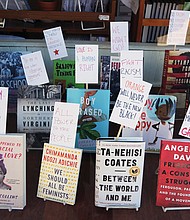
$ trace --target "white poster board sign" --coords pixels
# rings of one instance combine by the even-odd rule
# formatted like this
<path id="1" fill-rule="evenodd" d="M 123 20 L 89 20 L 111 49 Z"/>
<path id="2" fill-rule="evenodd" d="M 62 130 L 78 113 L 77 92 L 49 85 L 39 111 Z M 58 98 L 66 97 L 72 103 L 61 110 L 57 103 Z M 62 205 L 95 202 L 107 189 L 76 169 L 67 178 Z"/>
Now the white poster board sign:
<path id="1" fill-rule="evenodd" d="M 179 10 L 172 10 L 171 12 L 169 26 L 168 34 L 167 39 L 167 45 L 185 45 L 186 36 L 189 22 L 189 11 Z"/>
<path id="2" fill-rule="evenodd" d="M 59 145 L 67 147 L 74 148 L 75 144 L 76 134 L 77 125 L 78 121 L 79 109 L 79 104 L 67 103 L 59 102 L 55 102 L 53 117 L 50 135 L 50 138 L 49 143 L 52 144 Z"/>
<path id="3" fill-rule="evenodd" d="M 37 52 L 26 54 L 21 56 L 21 59 L 23 66 L 26 78 L 28 85 L 39 85 L 49 83 L 49 81 L 47 73 L 43 59 L 41 51 L 37 51 Z"/>
<path id="4" fill-rule="evenodd" d="M 189 106 L 184 119 L 179 132 L 179 135 L 189 138 L 190 138 L 190 104 Z"/>
<path id="5" fill-rule="evenodd" d="M 92 83 L 97 84 L 98 82 L 98 45 L 75 45 L 75 82 L 78 83 Z"/>
<path id="6" fill-rule="evenodd" d="M 145 142 L 135 141 L 127 141 L 121 140 L 123 141 L 112 141 L 108 139 L 107 140 L 102 138 L 97 140 L 96 161 L 95 191 L 95 205 L 100 207 L 131 208 L 139 208 L 141 201 L 142 182 L 143 176 L 144 156 L 145 146 Z"/>
<path id="7" fill-rule="evenodd" d="M 110 22 L 110 26 L 111 46 L 111 53 L 118 53 L 122 51 L 123 50 L 128 50 L 129 46 L 128 31 L 128 22 Z"/>
<path id="8" fill-rule="evenodd" d="M 135 51 L 129 50 L 127 51 L 121 51 L 120 56 L 120 81 L 120 87 L 122 87 L 124 78 L 125 79 L 129 79 L 132 78 L 138 80 L 143 80 L 143 51 Z"/>
<path id="9" fill-rule="evenodd" d="M 8 87 L 0 87 L 0 107 L 1 105 L 0 110 L 0 134 L 6 134 L 6 129 L 7 117 L 7 113 L 8 97 Z"/>
<path id="10" fill-rule="evenodd" d="M 68 56 L 65 43 L 62 32 L 61 27 L 58 27 L 54 28 L 46 30 L 43 31 L 44 35 L 48 50 L 50 57 L 51 60 L 59 59 L 64 57 Z"/>
<path id="11" fill-rule="evenodd" d="M 124 125 L 131 128 L 135 129 L 136 125 L 143 110 L 144 105 L 148 97 L 152 84 L 148 83 L 149 82 L 142 81 L 136 82 L 136 80 L 132 79 L 126 79 L 120 91 L 113 109 L 110 117 L 110 121 L 121 125 Z"/>

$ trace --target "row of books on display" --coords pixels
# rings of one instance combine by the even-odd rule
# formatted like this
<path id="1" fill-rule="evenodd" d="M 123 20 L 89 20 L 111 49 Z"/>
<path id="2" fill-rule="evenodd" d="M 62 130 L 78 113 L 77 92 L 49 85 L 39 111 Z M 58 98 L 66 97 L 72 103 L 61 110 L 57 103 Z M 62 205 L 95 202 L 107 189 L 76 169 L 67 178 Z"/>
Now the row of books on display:
<path id="1" fill-rule="evenodd" d="M 158 0 L 160 1 L 151 0 L 149 1 L 147 1 L 144 6 L 144 18 L 147 19 L 170 19 L 171 10 L 179 10 L 183 8 L 183 5 L 184 1 L 166 1 Z M 166 26 L 145 26 L 143 27 L 142 38 L 142 42 L 151 43 L 157 42 L 157 38 L 161 36 L 167 35 L 168 31 L 168 27 Z"/>
<path id="2" fill-rule="evenodd" d="M 112 105 L 114 104 L 120 90 L 120 61 L 118 56 L 101 56 L 100 71 L 100 81 L 98 89 L 91 89 L 92 93 L 88 93 L 88 104 L 84 105 L 82 101 L 87 94 L 88 89 L 84 89 L 84 84 L 75 84 L 75 62 L 72 60 L 55 60 L 53 78 L 54 85 L 28 86 L 26 80 L 20 58 L 22 52 L 1 52 L 1 63 L 0 82 L 2 87 L 9 87 L 8 108 L 8 113 L 13 113 L 20 112 L 17 115 L 17 132 L 23 132 L 27 134 L 27 149 L 42 149 L 44 143 L 48 143 L 55 102 L 63 101 L 64 102 L 79 103 L 81 108 L 78 123 L 76 147 L 84 149 L 86 151 L 95 151 L 95 139 L 101 137 L 106 137 L 109 133 L 109 118 Z M 159 151 L 159 146 L 156 136 L 164 120 L 168 126 L 165 133 L 165 138 L 172 138 L 176 113 L 178 118 L 183 118 L 189 104 L 189 78 L 190 52 L 182 50 L 176 51 L 172 51 L 166 50 L 163 64 L 162 87 L 159 95 L 150 95 L 145 106 L 135 130 L 125 128 L 123 131 L 124 136 L 131 135 L 137 136 L 137 134 L 146 138 L 146 150 L 155 151 Z M 163 118 L 158 113 L 163 106 L 167 109 L 167 117 Z M 10 61 L 5 64 L 5 59 Z M 14 59 L 14 63 L 10 62 Z"/>
<path id="3" fill-rule="evenodd" d="M 141 205 L 141 197 L 143 186 L 143 172 L 145 152 L 145 142 L 140 140 L 140 138 L 100 138 L 96 140 L 96 155 L 95 178 L 95 193 L 94 202 L 96 207 L 113 208 L 128 208 L 138 210 Z M 75 205 L 76 201 L 78 182 L 82 157 L 82 149 L 64 147 L 45 143 L 44 145 L 39 176 L 39 180 L 37 190 L 37 197 L 41 199 L 48 200 L 64 204 Z M 158 175 L 157 180 L 156 205 L 161 206 L 166 209 L 173 209 L 182 207 L 188 209 L 190 204 L 189 197 L 190 184 L 189 173 L 189 162 L 190 142 L 184 139 L 168 139 L 161 141 L 161 146 Z M 0 135 L 0 192 L 0 209 L 23 209 L 26 205 L 26 134 L 10 134 Z"/>

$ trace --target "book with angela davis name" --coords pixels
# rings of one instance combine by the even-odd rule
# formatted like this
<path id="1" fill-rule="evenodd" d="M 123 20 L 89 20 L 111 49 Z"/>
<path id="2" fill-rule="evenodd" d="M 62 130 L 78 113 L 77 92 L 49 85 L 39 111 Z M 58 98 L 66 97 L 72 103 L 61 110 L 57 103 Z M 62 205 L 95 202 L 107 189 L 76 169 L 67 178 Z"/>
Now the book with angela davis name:
<path id="1" fill-rule="evenodd" d="M 26 133 L 27 137 L 27 149 L 42 149 L 45 142 L 49 142 L 49 139 L 52 121 L 55 102 L 61 101 L 61 85 L 43 85 L 41 86 L 26 86 L 19 89 L 18 94 L 20 98 L 17 99 L 17 112 L 20 114 L 17 114 L 17 131 Z"/>
<path id="2" fill-rule="evenodd" d="M 110 94 L 110 90 L 86 89 L 76 89 L 68 88 L 67 91 L 67 102 L 80 104 L 79 111 L 78 123 L 75 147 L 90 152 L 90 151 L 95 152 L 96 146 L 96 139 L 100 137 L 107 137 L 109 128 L 109 114 Z"/>
<path id="3" fill-rule="evenodd" d="M 42 158 L 41 162 L 41 166 L 37 193 L 37 197 L 52 201 L 57 202 L 64 204 L 74 205 L 75 204 L 77 189 L 79 174 L 82 155 L 82 149 L 77 149 L 69 148 L 62 146 L 53 145 L 45 143 L 44 145 Z"/>
<path id="4" fill-rule="evenodd" d="M 142 182 L 143 178 L 144 157 L 145 149 L 145 142 L 141 141 L 141 138 L 133 138 L 129 140 L 129 138 L 98 138 L 96 146 L 96 164 L 95 171 L 96 169 L 95 182 L 95 205 L 99 207 L 114 208 L 132 208 L 138 209 L 141 205 Z"/>
<path id="5" fill-rule="evenodd" d="M 171 140 L 162 140 L 161 144 L 161 148 L 159 164 L 159 169 L 157 183 L 156 205 L 161 206 L 165 208 L 170 207 L 190 207 L 190 172 L 189 168 L 190 160 L 190 141 L 187 139 L 173 139 Z"/>
<path id="6" fill-rule="evenodd" d="M 14 134 L 10 133 L 8 134 L 4 134 L 0 135 L 0 209 L 10 209 L 8 210 L 17 209 L 23 209 L 26 205 L 26 134 L 16 133 Z"/>

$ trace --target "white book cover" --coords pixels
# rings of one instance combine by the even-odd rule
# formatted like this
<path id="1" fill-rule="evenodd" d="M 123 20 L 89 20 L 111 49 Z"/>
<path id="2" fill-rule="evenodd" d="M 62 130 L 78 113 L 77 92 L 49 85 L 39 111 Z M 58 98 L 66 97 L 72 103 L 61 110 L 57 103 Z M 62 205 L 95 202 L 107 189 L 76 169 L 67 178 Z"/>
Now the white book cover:
<path id="1" fill-rule="evenodd" d="M 8 87 L 0 87 L 0 107 L 1 105 L 0 112 L 0 134 L 6 134 L 6 130 L 7 114 L 8 98 Z"/>
<path id="2" fill-rule="evenodd" d="M 37 197 L 56 202 L 73 205 L 75 204 L 80 167 L 82 155 L 82 149 L 77 149 L 67 148 L 63 146 L 58 146 L 45 143 L 44 145 L 40 171 L 39 180 L 38 186 Z"/>
<path id="3" fill-rule="evenodd" d="M 141 203 L 141 196 L 144 162 L 145 142 L 141 141 L 137 138 L 130 141 L 126 141 L 127 139 L 120 138 L 117 140 L 113 138 L 101 138 L 97 139 L 96 158 L 96 164 L 95 187 L 95 205 L 101 207 L 113 207 L 118 208 L 122 207 L 129 208 L 139 208 Z"/>
<path id="4" fill-rule="evenodd" d="M 0 135 L 0 209 L 10 209 L 8 210 L 17 209 L 23 209 L 26 204 L 26 135 L 24 134 L 15 133 L 15 134 Z"/>

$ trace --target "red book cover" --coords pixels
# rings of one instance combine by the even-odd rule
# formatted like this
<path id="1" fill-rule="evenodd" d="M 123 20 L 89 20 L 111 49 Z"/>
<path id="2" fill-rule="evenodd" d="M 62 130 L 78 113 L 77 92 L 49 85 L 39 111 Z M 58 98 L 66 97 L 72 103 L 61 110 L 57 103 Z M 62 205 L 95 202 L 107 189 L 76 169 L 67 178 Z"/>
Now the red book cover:
<path id="1" fill-rule="evenodd" d="M 159 164 L 159 168 L 157 186 L 157 194 L 156 205 L 166 207 L 185 207 L 190 206 L 190 141 L 186 139 L 176 139 L 171 140 L 162 140 L 161 145 L 160 159 Z"/>

